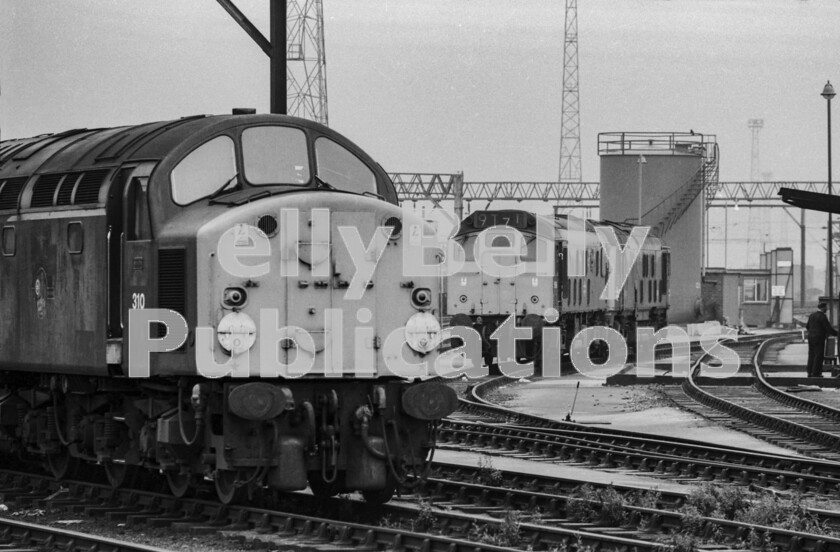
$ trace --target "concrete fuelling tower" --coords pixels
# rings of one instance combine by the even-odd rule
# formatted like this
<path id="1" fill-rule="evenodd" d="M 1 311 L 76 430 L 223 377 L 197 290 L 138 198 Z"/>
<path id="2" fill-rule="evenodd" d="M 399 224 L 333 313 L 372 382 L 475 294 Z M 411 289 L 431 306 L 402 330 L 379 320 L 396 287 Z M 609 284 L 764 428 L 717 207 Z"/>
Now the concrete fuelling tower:
<path id="1" fill-rule="evenodd" d="M 716 136 L 691 132 L 686 133 L 670 132 L 620 132 L 600 133 L 598 141 L 600 161 L 600 215 L 602 219 L 651 227 L 651 232 L 662 239 L 671 250 L 670 305 L 668 318 L 670 323 L 685 323 L 701 321 L 701 280 L 703 267 L 705 207 L 717 189 L 719 172 Z"/>

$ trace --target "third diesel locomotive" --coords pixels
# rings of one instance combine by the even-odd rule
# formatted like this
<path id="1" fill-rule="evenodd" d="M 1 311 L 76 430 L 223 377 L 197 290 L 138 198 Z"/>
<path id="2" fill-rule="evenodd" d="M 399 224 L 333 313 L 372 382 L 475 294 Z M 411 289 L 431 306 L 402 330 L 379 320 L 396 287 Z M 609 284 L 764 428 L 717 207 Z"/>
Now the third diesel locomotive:
<path id="1" fill-rule="evenodd" d="M 518 326 L 531 328 L 534 338 L 530 342 L 517 340 L 516 360 L 539 361 L 541 329 L 547 325 L 563 328 L 564 350 L 568 351 L 571 340 L 583 327 L 604 326 L 617 330 L 632 343 L 637 326 L 648 326 L 658 329 L 667 323 L 669 266 L 670 256 L 668 248 L 656 237 L 648 236 L 641 245 L 638 258 L 628 270 L 628 277 L 614 301 L 601 298 L 611 270 L 607 255 L 595 230 L 596 225 L 612 227 L 619 244 L 625 248 L 632 231 L 630 225 L 607 222 L 580 221 L 584 237 L 579 248 L 571 246 L 570 217 L 560 216 L 540 221 L 547 227 L 543 254 L 551 260 L 554 268 L 549 276 L 530 271 L 517 275 L 489 274 L 475 257 L 476 242 L 481 236 L 490 246 L 512 247 L 511 229 L 518 231 L 524 240 L 518 245 L 520 257 L 512 262 L 535 263 L 539 254 L 540 238 L 535 214 L 519 210 L 475 211 L 463 220 L 453 238 L 464 250 L 466 257 L 463 270 L 447 278 L 444 310 L 451 326 L 468 326 L 478 331 L 482 340 L 482 354 L 486 364 L 491 367 L 499 361 L 496 341 L 490 337 L 500 324 L 512 316 Z M 583 267 L 570 272 L 571 255 L 578 255 L 576 267 Z M 547 321 L 545 315 L 551 308 L 559 319 Z"/>

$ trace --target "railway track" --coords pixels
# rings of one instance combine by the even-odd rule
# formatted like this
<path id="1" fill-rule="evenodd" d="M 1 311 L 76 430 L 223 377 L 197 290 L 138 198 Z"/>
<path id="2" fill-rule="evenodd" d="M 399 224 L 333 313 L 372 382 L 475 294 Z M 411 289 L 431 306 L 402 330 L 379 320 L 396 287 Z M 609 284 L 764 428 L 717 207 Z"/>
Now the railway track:
<path id="1" fill-rule="evenodd" d="M 163 549 L 156 547 L 106 538 L 39 524 L 23 522 L 0 516 L 0 549 L 12 552 L 36 552 L 44 550 L 60 550 L 68 552 L 167 552 Z"/>
<path id="2" fill-rule="evenodd" d="M 296 514 L 248 506 L 223 505 L 199 499 L 182 499 L 137 489 L 119 490 L 84 482 L 69 482 L 64 485 L 47 478 L 19 472 L 0 472 L 0 491 L 7 503 L 28 507 L 50 507 L 133 526 L 164 527 L 190 535 L 214 533 L 253 547 L 283 547 L 336 550 L 508 550 L 512 548 L 544 549 L 663 550 L 670 536 L 684 530 L 687 516 L 674 510 L 681 501 L 676 493 L 655 496 L 649 506 L 624 505 L 619 513 L 601 504 L 575 497 L 568 490 L 575 482 L 552 478 L 530 478 L 526 490 L 522 474 L 505 473 L 494 482 L 481 481 L 476 472 L 461 467 L 437 465 L 425 493 L 406 497 L 407 505 L 372 507 L 359 501 L 334 499 L 327 502 L 299 493 L 281 494 L 281 500 L 293 504 Z M 734 521 L 706 517 L 699 520 L 706 532 L 714 530 L 719 541 L 744 544 L 753 534 L 759 534 L 764 542 L 785 550 L 820 551 L 840 547 L 840 538 L 768 527 L 756 527 Z M 100 546 L 97 550 L 149 551 L 158 549 L 128 543 L 125 548 Z M 342 521 L 309 513 L 326 509 L 344 512 Z M 386 520 L 385 526 L 355 521 L 368 516 Z M 579 512 L 587 508 L 596 516 L 582 521 Z M 625 486 L 621 492 L 639 492 Z M 512 527 L 516 534 L 506 534 Z"/>
<path id="3" fill-rule="evenodd" d="M 439 496 L 450 492 L 461 483 L 478 483 L 502 488 L 506 491 L 517 490 L 529 491 L 549 495 L 555 498 L 559 495 L 574 495 L 582 487 L 579 479 L 544 475 L 526 474 L 503 470 L 436 462 L 430 475 L 431 483 L 418 496 Z M 690 493 L 690 487 L 680 490 L 654 489 L 656 508 L 673 511 L 684 506 Z M 653 490 L 643 485 L 624 485 L 611 482 L 607 484 L 589 483 L 592 488 L 611 489 L 632 500 Z M 840 511 L 814 507 L 809 510 L 822 521 L 835 527 L 840 527 Z M 465 501 L 469 496 L 469 492 L 458 489 L 454 494 L 459 501 Z M 506 504 L 510 503 L 511 497 L 499 497 Z M 485 500 L 487 495 L 485 494 L 478 498 Z M 451 489 L 441 490 L 442 485 Z M 440 483 L 441 478 L 446 482 Z"/>
<path id="4" fill-rule="evenodd" d="M 663 500 L 658 492 L 639 495 L 641 502 L 648 502 L 648 506 L 623 504 L 620 515 L 603 503 L 597 503 L 575 496 L 574 492 L 557 491 L 557 482 L 551 492 L 523 489 L 513 489 L 501 482 L 496 487 L 484 481 L 471 483 L 469 475 L 460 480 L 453 480 L 451 472 L 445 480 L 434 477 L 429 480 L 429 495 L 436 505 L 446 508 L 465 508 L 469 511 L 496 514 L 513 508 L 520 511 L 538 512 L 541 520 L 551 523 L 573 523 L 581 516 L 575 514 L 580 510 L 594 507 L 594 521 L 578 523 L 576 527 L 598 530 L 604 526 L 613 527 L 610 534 L 638 535 L 641 527 L 643 534 L 673 534 L 685 531 L 688 525 L 687 514 L 675 510 L 676 502 L 673 495 Z M 828 536 L 768 527 L 758 527 L 746 523 L 711 517 L 703 517 L 698 521 L 706 528 L 714 527 L 718 540 L 733 543 L 745 543 L 755 531 L 761 534 L 765 544 L 784 550 L 829 550 L 840 546 L 840 539 Z M 834 512 L 823 512 L 822 521 L 835 524 L 840 521 Z M 639 493 L 624 489 L 625 494 Z"/>
<path id="5" fill-rule="evenodd" d="M 729 482 L 785 491 L 791 489 L 823 495 L 840 496 L 840 464 L 803 458 L 758 453 L 713 447 L 699 443 L 693 447 L 684 443 L 671 443 L 653 438 L 626 438 L 617 443 L 610 443 L 616 436 L 591 434 L 584 437 L 570 436 L 561 431 L 486 425 L 488 424 L 458 423 L 441 428 L 439 434 L 441 445 L 479 453 L 512 455 L 528 459 L 584 465 L 595 468 L 634 471 L 669 479 Z"/>
<path id="6" fill-rule="evenodd" d="M 772 378 L 762 371 L 762 363 L 770 348 L 790 340 L 790 337 L 771 338 L 757 349 L 752 360 L 753 385 L 749 386 L 703 386 L 697 382 L 698 369 L 693 369 L 681 388 L 683 396 L 672 393 L 671 398 L 679 405 L 721 424 L 809 456 L 840 462 L 840 410 L 836 399 L 813 400 L 787 392 L 773 385 Z"/>
<path id="7" fill-rule="evenodd" d="M 678 492 L 660 493 L 651 504 L 622 506 L 619 518 L 611 519 L 604 504 L 589 504 L 597 516 L 583 520 L 574 513 L 587 502 L 574 494 L 578 481 L 494 471 L 494 479 L 488 482 L 479 468 L 455 467 L 437 463 L 425 491 L 403 497 L 404 504 L 375 506 L 350 498 L 326 500 L 299 493 L 281 494 L 279 507 L 275 498 L 245 506 L 225 506 L 211 500 L 177 499 L 166 494 L 77 482 L 61 484 L 50 479 L 17 472 L 0 471 L 0 491 L 6 503 L 29 507 L 56 507 L 131 525 L 166 527 L 193 534 L 215 533 L 260 547 L 286 546 L 336 550 L 446 550 L 451 552 L 519 548 L 542 549 L 660 550 L 672 535 L 686 531 L 686 516 L 675 510 L 686 498 Z M 488 404 L 483 397 L 498 380 L 474 388 L 469 399 L 463 400 L 459 419 L 445 420 L 440 429 L 441 444 L 550 462 L 568 462 L 602 469 L 640 471 L 670 480 L 712 481 L 716 483 L 748 484 L 760 490 L 801 492 L 834 498 L 840 494 L 840 464 L 814 459 L 757 453 L 743 448 L 711 446 L 687 439 L 665 438 L 544 419 Z M 764 542 L 783 550 L 818 551 L 840 549 L 840 538 L 750 525 L 722 519 L 700 518 L 701 532 L 713 531 L 724 541 L 741 545 L 758 530 Z M 840 525 L 835 512 L 820 512 L 822 522 Z M 626 486 L 617 490 L 626 494 L 643 492 Z"/>
<path id="8" fill-rule="evenodd" d="M 667 479 L 728 482 L 781 491 L 795 490 L 799 492 L 833 496 L 840 496 L 840 464 L 827 460 L 756 452 L 748 449 L 715 445 L 693 440 L 658 436 L 558 421 L 521 413 L 489 402 L 484 398 L 492 389 L 511 380 L 498 378 L 475 386 L 467 399 L 462 398 L 458 416 L 444 421 L 439 428 L 440 447 L 492 454 L 500 454 L 549 462 L 563 462 L 581 464 L 602 469 L 617 469 L 640 472 Z M 731 346 L 741 357 L 744 364 L 752 362 L 756 349 L 765 338 L 751 337 Z M 697 367 L 703 356 L 702 352 L 693 352 L 693 366 Z"/>
<path id="9" fill-rule="evenodd" d="M 324 499 L 301 493 L 280 493 L 280 499 L 296 513 L 270 508 L 236 505 L 223 505 L 215 501 L 187 498 L 178 499 L 166 494 L 133 489 L 113 489 L 107 486 L 75 481 L 62 484 L 44 476 L 18 472 L 0 471 L 0 492 L 7 504 L 36 508 L 60 508 L 72 513 L 98 517 L 132 526 L 167 527 L 190 534 L 206 534 L 210 532 L 258 547 L 282 547 L 339 550 L 403 550 L 465 552 L 509 550 L 511 546 L 521 548 L 582 550 L 588 546 L 594 549 L 652 551 L 661 549 L 660 532 L 620 531 L 590 523 L 583 527 L 552 518 L 552 523 L 530 523 L 527 517 L 500 519 L 474 509 L 423 509 L 411 504 L 376 506 L 352 499 Z M 421 530 L 415 529 L 422 518 L 430 523 Z M 335 513 L 330 516 L 316 514 L 325 510 Z M 515 534 L 502 538 L 514 528 Z"/>
<path id="10" fill-rule="evenodd" d="M 510 380 L 499 378 L 472 388 L 470 398 L 462 399 L 459 413 L 441 425 L 441 440 L 444 447 L 451 446 L 492 454 L 496 451 L 522 458 L 554 462 L 569 461 L 599 468 L 648 471 L 670 479 L 695 479 L 727 483 L 742 483 L 765 490 L 837 496 L 840 492 L 840 463 L 762 453 L 735 447 L 716 447 L 686 439 L 664 438 L 556 421 L 520 413 L 489 403 L 483 397 L 489 390 Z M 463 477 L 469 482 L 458 485 L 450 480 L 441 481 L 433 477 L 431 495 L 444 505 L 471 503 L 475 510 L 497 511 L 514 505 L 520 508 L 537 507 L 560 517 L 573 500 L 568 496 L 558 497 L 557 489 L 563 484 L 528 475 L 505 474 L 513 480 L 499 488 L 490 488 L 485 484 L 469 484 L 472 474 Z M 763 546 L 772 546 L 779 550 L 832 550 L 838 545 L 807 533 L 783 535 L 767 532 Z M 676 512 L 663 517 L 659 507 L 652 512 L 642 507 L 627 507 L 630 517 L 643 525 L 663 522 L 670 525 L 672 531 L 681 531 L 684 523 Z M 751 365 L 761 350 L 763 339 L 758 337 L 730 346 L 738 353 L 743 365 Z M 720 520 L 703 520 L 732 541 L 740 541 L 751 526 L 734 522 L 718 524 Z M 838 524 L 838 512 L 812 509 L 825 523 Z M 692 375 L 704 355 L 701 351 L 692 351 Z M 679 505 L 684 497 L 673 494 L 659 499 Z M 508 485 L 525 486 L 525 492 L 513 493 Z M 810 405 L 811 410 L 824 410 L 824 405 Z M 470 469 L 459 467 L 453 469 L 457 472 Z"/>

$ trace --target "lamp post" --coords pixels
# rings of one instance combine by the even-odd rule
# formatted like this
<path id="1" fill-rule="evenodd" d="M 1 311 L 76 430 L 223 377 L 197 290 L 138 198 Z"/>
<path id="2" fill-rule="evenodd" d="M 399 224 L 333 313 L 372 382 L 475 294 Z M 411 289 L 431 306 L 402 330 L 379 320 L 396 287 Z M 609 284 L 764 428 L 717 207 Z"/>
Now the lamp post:
<path id="1" fill-rule="evenodd" d="M 728 269 L 728 207 L 728 203 L 724 207 L 724 269 Z"/>
<path id="2" fill-rule="evenodd" d="M 829 312 L 829 321 L 833 323 L 834 304 L 833 273 L 832 214 L 829 212 L 827 234 L 828 242 L 827 246 L 828 260 L 827 266 L 828 282 L 828 295 L 830 307 Z M 827 121 L 828 143 L 828 194 L 832 195 L 832 169 L 831 164 L 832 160 L 831 139 L 831 100 L 836 95 L 833 87 L 828 80 L 821 94 L 821 96 L 827 100 Z"/>
<path id="3" fill-rule="evenodd" d="M 642 194 L 643 172 L 643 165 L 647 162 L 644 156 L 640 154 L 637 161 L 639 169 L 638 174 L 638 225 L 641 226 L 642 224 Z"/>

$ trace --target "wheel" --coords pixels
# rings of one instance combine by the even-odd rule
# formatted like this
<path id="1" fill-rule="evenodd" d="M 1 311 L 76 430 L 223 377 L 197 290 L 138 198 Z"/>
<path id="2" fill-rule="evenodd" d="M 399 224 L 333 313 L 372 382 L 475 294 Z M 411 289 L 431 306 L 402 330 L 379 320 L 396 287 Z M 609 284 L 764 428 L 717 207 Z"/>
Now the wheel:
<path id="1" fill-rule="evenodd" d="M 103 465 L 108 482 L 114 488 L 121 488 L 121 487 L 133 484 L 135 478 L 137 474 L 137 470 L 136 466 L 127 465 L 123 463 L 118 463 L 107 461 L 103 463 Z"/>
<path id="2" fill-rule="evenodd" d="M 498 363 L 492 362 L 495 356 L 493 351 L 483 353 L 483 363 L 487 366 L 488 370 L 488 374 L 493 376 L 502 375 Z"/>
<path id="3" fill-rule="evenodd" d="M 185 474 L 169 470 L 165 472 L 167 484 L 171 493 L 178 498 L 183 498 L 193 490 L 192 479 L 191 474 Z"/>
<path id="4" fill-rule="evenodd" d="M 327 498 L 335 496 L 344 490 L 344 472 L 342 471 L 338 473 L 336 479 L 331 483 L 325 482 L 320 471 L 309 472 L 308 482 L 309 480 L 309 486 L 315 496 L 323 498 Z"/>
<path id="5" fill-rule="evenodd" d="M 223 504 L 231 504 L 240 501 L 246 494 L 246 486 L 236 486 L 238 472 L 233 470 L 216 470 L 214 476 L 214 480 L 216 492 L 219 499 Z"/>
<path id="6" fill-rule="evenodd" d="M 392 499 L 396 491 L 396 486 L 393 482 L 389 481 L 383 489 L 375 490 L 361 491 L 362 495 L 366 502 L 378 505 L 384 504 Z"/>
<path id="7" fill-rule="evenodd" d="M 532 343 L 532 353 L 527 360 L 529 362 L 533 362 L 533 376 L 538 377 L 542 377 L 544 373 L 543 368 L 542 346 L 541 337 L 539 340 Z"/>
<path id="8" fill-rule="evenodd" d="M 78 460 L 74 457 L 72 457 L 67 449 L 62 449 L 59 453 L 48 454 L 46 458 L 46 464 L 48 469 L 55 479 L 60 480 L 73 477 L 78 467 Z"/>
<path id="9" fill-rule="evenodd" d="M 542 376 L 542 337 L 540 334 L 542 327 L 532 327 L 533 337 L 530 341 L 520 340 L 516 341 L 516 350 L 518 359 L 523 363 L 534 362 L 533 374 L 524 374 L 525 377 L 532 376 Z"/>
<path id="10" fill-rule="evenodd" d="M 2 463 L 3 467 L 7 469 L 16 470 L 22 469 L 23 467 L 27 465 L 27 462 L 25 461 L 17 455 L 9 454 L 2 454 L 0 457 L 0 463 Z"/>
<path id="11" fill-rule="evenodd" d="M 386 478 L 385 486 L 381 489 L 360 491 L 366 502 L 379 505 L 387 503 L 394 495 L 397 489 L 397 482 L 393 475 L 389 473 Z"/>
<path id="12" fill-rule="evenodd" d="M 527 340 L 517 340 L 515 344 L 515 350 L 517 358 L 525 361 L 523 362 L 536 362 L 541 353 L 542 335 L 542 331 L 545 325 L 542 317 L 534 314 L 528 314 L 522 319 L 521 323 L 522 329 L 531 329 L 531 338 Z"/>

